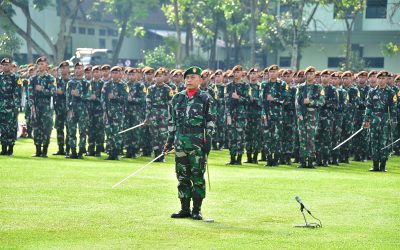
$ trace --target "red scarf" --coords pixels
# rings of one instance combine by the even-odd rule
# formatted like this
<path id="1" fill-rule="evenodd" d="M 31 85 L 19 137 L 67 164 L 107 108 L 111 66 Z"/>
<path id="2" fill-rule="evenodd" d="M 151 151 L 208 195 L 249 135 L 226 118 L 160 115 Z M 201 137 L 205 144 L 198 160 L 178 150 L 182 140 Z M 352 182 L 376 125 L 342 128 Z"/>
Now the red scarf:
<path id="1" fill-rule="evenodd" d="M 198 89 L 197 87 L 196 89 L 190 90 L 188 89 L 186 90 L 189 97 L 190 98 L 191 98 L 197 93 Z"/>

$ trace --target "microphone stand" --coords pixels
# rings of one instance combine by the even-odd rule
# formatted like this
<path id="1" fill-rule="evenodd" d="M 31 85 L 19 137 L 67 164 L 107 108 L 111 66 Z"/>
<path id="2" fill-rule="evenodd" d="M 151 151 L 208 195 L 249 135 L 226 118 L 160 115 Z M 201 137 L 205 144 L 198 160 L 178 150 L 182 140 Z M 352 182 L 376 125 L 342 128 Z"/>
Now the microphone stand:
<path id="1" fill-rule="evenodd" d="M 295 227 L 306 228 L 315 228 L 322 227 L 322 222 L 318 219 L 312 215 L 310 211 L 306 210 L 310 215 L 310 216 L 319 221 L 319 223 L 308 223 L 304 212 L 304 206 L 301 204 L 300 210 L 303 216 L 305 223 L 306 224 L 295 225 Z"/>

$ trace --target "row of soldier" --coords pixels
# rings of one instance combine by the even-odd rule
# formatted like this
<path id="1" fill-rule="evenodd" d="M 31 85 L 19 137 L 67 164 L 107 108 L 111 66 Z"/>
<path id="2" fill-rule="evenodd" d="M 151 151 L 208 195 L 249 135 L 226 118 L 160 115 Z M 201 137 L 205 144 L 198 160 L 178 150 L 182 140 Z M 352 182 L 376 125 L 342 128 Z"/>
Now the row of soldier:
<path id="1" fill-rule="evenodd" d="M 308 67 L 305 71 L 280 70 L 278 66 L 273 65 L 261 71 L 253 68 L 245 72 L 239 65 L 226 72 L 206 70 L 202 72 L 201 90 L 208 92 L 213 100 L 213 107 L 217 113 L 216 130 L 207 141 L 213 149 L 229 148 L 231 159 L 229 164 L 241 164 L 243 155 L 246 151 L 248 163 L 258 163 L 258 156 L 261 152 L 261 160 L 267 160 L 266 165 L 291 164 L 292 158 L 301 163 L 300 167 L 314 167 L 313 163 L 323 166 L 330 164 L 349 163 L 349 157 L 353 155 L 355 160 L 364 161 L 372 156 L 374 143 L 368 128 L 364 130 L 350 143 L 335 151 L 331 149 L 359 129 L 366 120 L 367 97 L 370 90 L 377 87 L 378 77 L 387 79 L 387 83 L 397 98 L 399 78 L 387 72 L 363 71 L 356 74 L 349 72 L 316 71 L 314 67 Z M 106 134 L 108 159 L 117 159 L 123 148 L 127 149 L 124 156 L 136 158 L 142 148 L 143 155 L 150 156 L 153 149 L 155 156 L 159 155 L 168 135 L 167 124 L 170 101 L 174 94 L 185 89 L 181 70 L 168 71 L 164 67 L 157 70 L 147 67 L 142 69 L 101 66 L 85 66 L 77 62 L 71 77 L 69 62 L 63 62 L 55 69 L 48 69 L 46 57 L 39 57 L 36 67 L 28 67 L 24 76 L 14 76 L 13 81 L 22 82 L 27 97 L 26 116 L 28 127 L 34 127 L 35 155 L 46 157 L 52 126 L 53 116 L 50 103 L 53 98 L 55 114 L 55 127 L 57 131 L 58 155 L 65 154 L 71 158 L 83 158 L 84 154 L 91 156 L 99 156 L 104 150 L 104 139 Z M 400 113 L 397 108 L 384 113 L 391 114 L 389 138 L 393 140 L 398 134 L 397 117 Z M 12 154 L 13 139 L 4 140 L 2 154 Z M 144 122 L 145 126 L 122 135 L 117 133 L 122 130 Z M 17 112 L 8 112 L 10 107 L 1 109 L 9 116 Z M 15 131 L 10 124 L 2 131 Z M 13 104 L 16 108 L 19 104 L 18 98 L 13 98 Z M 12 62 L 2 59 L 5 67 Z M 79 143 L 75 136 L 79 127 Z M 88 146 L 86 150 L 86 137 Z"/>

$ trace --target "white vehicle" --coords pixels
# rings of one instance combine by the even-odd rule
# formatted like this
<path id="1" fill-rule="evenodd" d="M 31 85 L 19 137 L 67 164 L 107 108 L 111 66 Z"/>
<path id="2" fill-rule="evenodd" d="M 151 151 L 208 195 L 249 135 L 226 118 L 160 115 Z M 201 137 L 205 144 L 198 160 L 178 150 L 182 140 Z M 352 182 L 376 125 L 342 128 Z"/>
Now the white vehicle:
<path id="1" fill-rule="evenodd" d="M 74 64 L 79 61 L 81 62 L 85 65 L 94 65 L 111 64 L 112 60 L 112 51 L 108 49 L 104 49 L 84 48 L 77 48 L 75 52 L 75 56 L 74 56 L 69 60 Z"/>

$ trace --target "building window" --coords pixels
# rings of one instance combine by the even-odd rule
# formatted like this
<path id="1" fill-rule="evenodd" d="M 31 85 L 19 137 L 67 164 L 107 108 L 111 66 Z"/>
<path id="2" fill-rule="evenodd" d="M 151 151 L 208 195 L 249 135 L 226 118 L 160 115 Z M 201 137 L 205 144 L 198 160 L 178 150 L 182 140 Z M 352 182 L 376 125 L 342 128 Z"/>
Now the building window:
<path id="1" fill-rule="evenodd" d="M 81 34 L 86 34 L 86 28 L 82 27 L 79 27 L 78 31 L 80 35 Z"/>
<path id="2" fill-rule="evenodd" d="M 366 3 L 366 18 L 386 18 L 387 10 L 387 0 L 367 0 Z"/>
<path id="3" fill-rule="evenodd" d="M 280 57 L 279 64 L 280 67 L 290 67 L 291 61 L 291 57 Z"/>
<path id="4" fill-rule="evenodd" d="M 284 13 L 289 12 L 290 10 L 290 5 L 288 4 L 281 4 L 279 8 L 279 10 L 281 14 Z"/>
<path id="5" fill-rule="evenodd" d="M 345 59 L 341 57 L 328 57 L 328 68 L 337 68 L 341 66 L 341 64 Z"/>
<path id="6" fill-rule="evenodd" d="M 76 28 L 77 27 L 73 26 L 71 32 L 71 33 L 75 34 L 76 32 Z"/>
<path id="7" fill-rule="evenodd" d="M 88 28 L 88 35 L 95 35 L 95 31 L 94 28 Z"/>
<path id="8" fill-rule="evenodd" d="M 112 39 L 112 46 L 114 49 L 117 45 L 118 41 L 117 39 Z"/>
<path id="9" fill-rule="evenodd" d="M 382 57 L 365 57 L 364 60 L 367 66 L 371 68 L 384 68 L 384 58 Z"/>
<path id="10" fill-rule="evenodd" d="M 99 35 L 102 36 L 106 36 L 106 30 L 104 29 L 100 29 L 99 31 Z"/>
<path id="11" fill-rule="evenodd" d="M 107 30 L 108 36 L 117 36 L 118 35 L 117 30 L 111 29 L 109 29 Z"/>
<path id="12" fill-rule="evenodd" d="M 106 40 L 104 38 L 100 38 L 99 41 L 99 48 L 103 49 L 106 48 Z"/>

